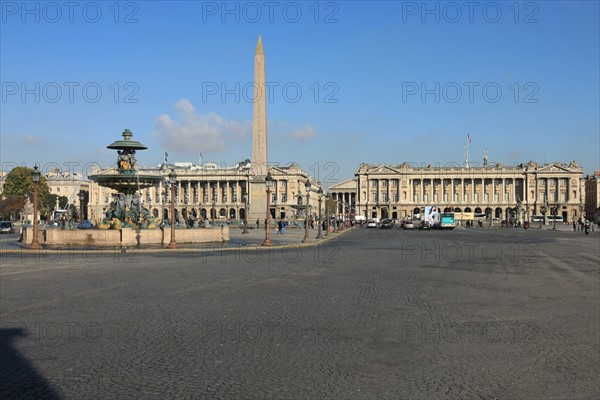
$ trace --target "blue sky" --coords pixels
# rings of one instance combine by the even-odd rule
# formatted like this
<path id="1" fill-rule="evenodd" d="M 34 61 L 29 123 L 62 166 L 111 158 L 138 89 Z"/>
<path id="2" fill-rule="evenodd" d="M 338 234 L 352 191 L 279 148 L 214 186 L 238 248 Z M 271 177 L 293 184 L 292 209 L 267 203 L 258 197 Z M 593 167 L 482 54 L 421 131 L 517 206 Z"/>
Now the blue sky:
<path id="1" fill-rule="evenodd" d="M 486 148 L 491 162 L 510 164 L 529 161 L 548 162 L 577 160 L 588 174 L 599 168 L 600 148 L 599 60 L 600 14 L 598 1 L 473 2 L 471 8 L 463 2 L 192 2 L 75 2 L 71 9 L 62 2 L 2 2 L 0 68 L 2 85 L 0 159 L 5 170 L 13 165 L 92 163 L 108 166 L 117 159 L 107 147 L 127 127 L 150 149 L 137 156 L 143 165 L 159 164 L 167 150 L 170 161 L 206 161 L 229 164 L 251 157 L 252 85 L 254 52 L 258 35 L 262 35 L 266 57 L 267 79 L 273 89 L 267 105 L 270 161 L 284 164 L 296 162 L 328 185 L 352 177 L 360 162 L 395 164 L 403 162 L 442 164 L 463 161 L 463 149 L 467 133 L 471 136 L 470 161 L 480 162 Z"/>

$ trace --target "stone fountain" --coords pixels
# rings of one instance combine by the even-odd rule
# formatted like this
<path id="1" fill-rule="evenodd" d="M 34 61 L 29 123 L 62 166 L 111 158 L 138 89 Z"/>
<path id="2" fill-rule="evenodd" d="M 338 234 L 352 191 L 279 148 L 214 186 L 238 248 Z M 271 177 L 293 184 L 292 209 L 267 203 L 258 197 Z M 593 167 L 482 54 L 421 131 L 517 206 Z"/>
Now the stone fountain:
<path id="1" fill-rule="evenodd" d="M 160 175 L 140 174 L 136 166 L 136 151 L 148 149 L 142 143 L 132 140 L 132 132 L 127 128 L 123 133 L 123 139 L 110 144 L 107 148 L 117 150 L 117 168 L 109 170 L 105 173 L 93 175 L 88 177 L 103 187 L 114 189 L 118 193 L 113 195 L 113 200 L 103 222 L 96 224 L 99 229 L 75 230 L 47 229 L 39 232 L 38 239 L 43 246 L 79 245 L 84 246 L 116 246 L 120 247 L 150 245 L 164 245 L 172 239 L 170 230 L 151 228 L 159 228 L 159 218 L 153 218 L 140 201 L 140 190 L 157 185 L 166 178 Z M 177 242 L 184 243 L 224 242 L 229 240 L 229 226 L 222 226 L 218 229 L 183 229 L 177 231 Z M 26 227 L 23 232 L 23 243 L 27 245 L 32 243 L 33 235 Z"/>
<path id="2" fill-rule="evenodd" d="M 164 178 L 158 175 L 140 174 L 137 169 L 136 151 L 148 149 L 142 143 L 132 140 L 133 133 L 128 128 L 122 132 L 123 140 L 118 140 L 106 147 L 117 151 L 117 173 L 99 174 L 88 177 L 103 187 L 114 189 L 118 194 L 114 195 L 109 209 L 106 213 L 105 220 L 99 227 L 117 229 L 121 227 L 134 227 L 151 228 L 156 226 L 147 208 L 143 207 L 140 200 L 140 190 L 158 185 Z"/>

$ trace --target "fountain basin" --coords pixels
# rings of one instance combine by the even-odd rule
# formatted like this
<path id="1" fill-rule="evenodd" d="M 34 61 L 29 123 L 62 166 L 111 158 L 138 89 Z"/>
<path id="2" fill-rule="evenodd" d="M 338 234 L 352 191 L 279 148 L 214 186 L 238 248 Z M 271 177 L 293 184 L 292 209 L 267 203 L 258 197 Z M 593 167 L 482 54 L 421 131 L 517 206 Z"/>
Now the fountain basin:
<path id="1" fill-rule="evenodd" d="M 138 189 L 143 189 L 156 186 L 165 178 L 161 176 L 151 175 L 124 174 L 118 173 L 120 174 L 107 174 L 93 175 L 88 178 L 96 182 L 101 186 L 110 188 L 125 194 L 134 194 Z"/>
<path id="2" fill-rule="evenodd" d="M 77 230 L 43 229 L 38 230 L 38 242 L 45 246 L 76 245 L 88 247 L 132 246 L 155 245 L 166 245 L 170 240 L 170 229 L 144 229 L 123 228 L 116 230 L 103 230 L 97 229 Z M 182 229 L 176 231 L 176 241 L 180 244 L 191 244 L 230 241 L 229 226 L 223 226 L 219 228 Z M 30 245 L 33 240 L 33 228 L 23 228 L 23 244 Z"/>

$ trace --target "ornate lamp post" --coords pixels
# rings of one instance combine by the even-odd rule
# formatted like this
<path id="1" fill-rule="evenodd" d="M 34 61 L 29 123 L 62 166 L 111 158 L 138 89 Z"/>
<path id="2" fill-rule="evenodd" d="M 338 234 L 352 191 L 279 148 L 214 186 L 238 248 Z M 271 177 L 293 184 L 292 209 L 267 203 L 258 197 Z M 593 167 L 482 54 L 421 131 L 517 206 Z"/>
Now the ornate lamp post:
<path id="1" fill-rule="evenodd" d="M 529 188 L 528 179 L 529 167 L 525 165 L 524 172 L 525 177 L 524 179 L 523 188 L 524 186 L 523 193 L 525 202 L 524 217 L 524 222 L 527 222 L 529 219 L 529 196 L 528 192 Z"/>
<path id="2" fill-rule="evenodd" d="M 84 212 L 83 203 L 84 205 L 85 196 L 85 192 L 81 190 L 80 190 L 79 194 L 78 194 L 80 202 L 80 223 L 83 223 Z"/>
<path id="3" fill-rule="evenodd" d="M 266 214 L 265 239 L 262 244 L 262 246 L 271 246 L 273 245 L 270 238 L 270 219 L 271 215 L 270 210 L 271 190 L 271 186 L 273 179 L 269 171 L 265 178 L 267 198 L 266 207 Z"/>
<path id="4" fill-rule="evenodd" d="M 520 222 L 520 218 L 521 204 L 522 204 L 520 199 L 518 195 L 517 196 L 516 207 L 515 226 L 516 227 L 518 226 Z"/>
<path id="5" fill-rule="evenodd" d="M 216 216 L 216 207 L 215 209 L 216 201 L 216 197 L 213 196 L 212 204 L 211 215 L 211 224 L 214 224 L 214 219 Z"/>
<path id="6" fill-rule="evenodd" d="M 305 230 L 305 234 L 302 243 L 306 243 L 309 242 L 308 230 L 309 216 L 309 209 L 310 191 L 311 183 L 309 179 L 307 178 L 305 185 L 306 189 L 306 209 Z"/>
<path id="7" fill-rule="evenodd" d="M 544 195 L 544 200 L 543 204 L 540 208 L 540 212 L 542 213 L 543 217 L 540 221 L 539 229 L 543 228 L 542 227 L 542 223 L 545 224 L 545 221 L 547 209 L 547 201 Z"/>
<path id="8" fill-rule="evenodd" d="M 345 203 L 343 199 L 342 198 L 341 204 L 341 208 L 340 219 L 338 225 L 338 230 L 339 232 L 343 232 L 345 229 L 344 222 L 345 224 L 345 217 L 344 219 L 345 213 Z"/>
<path id="9" fill-rule="evenodd" d="M 41 174 L 36 164 L 32 173 L 32 179 L 34 192 L 33 201 L 33 235 L 32 242 L 29 247 L 30 249 L 37 250 L 41 248 L 38 238 L 38 186 L 40 179 Z"/>
<path id="10" fill-rule="evenodd" d="M 538 182 L 537 171 L 537 167 L 535 167 L 534 170 L 534 176 L 535 188 L 534 203 L 534 207 L 533 214 L 536 215 L 537 215 L 537 201 L 539 192 L 538 191 Z"/>
<path id="11" fill-rule="evenodd" d="M 338 220 L 337 216 L 338 208 L 338 203 L 337 199 L 334 198 L 333 201 L 333 209 L 334 213 L 333 214 L 330 218 L 334 219 L 333 220 L 332 229 L 332 233 L 337 232 L 338 228 L 338 223 L 337 225 Z"/>
<path id="12" fill-rule="evenodd" d="M 553 230 L 556 230 L 556 217 L 558 214 L 558 204 L 554 207 L 554 211 L 553 226 Z"/>
<path id="13" fill-rule="evenodd" d="M 326 223 L 325 228 L 326 226 L 326 232 L 324 236 L 328 236 L 329 234 L 330 217 L 329 216 L 329 194 L 327 193 L 325 197 L 325 201 Z"/>
<path id="14" fill-rule="evenodd" d="M 167 247 L 169 249 L 174 249 L 178 247 L 176 243 L 175 236 L 175 211 L 174 207 L 175 199 L 174 200 L 175 194 L 175 185 L 177 176 L 175 171 L 176 170 L 172 169 L 168 177 L 168 181 L 170 185 L 171 195 L 170 209 L 171 221 L 171 238 L 169 243 Z"/>
<path id="15" fill-rule="evenodd" d="M 322 216 L 321 211 L 322 199 L 323 191 L 321 187 L 319 187 L 318 192 L 318 208 L 319 206 L 318 215 L 318 223 L 319 221 L 318 228 L 318 233 L 316 237 L 316 239 L 322 239 Z"/>
<path id="16" fill-rule="evenodd" d="M 244 228 L 242 234 L 247 234 L 249 233 L 247 229 L 247 207 L 248 209 L 247 194 L 245 193 L 243 194 L 244 210 Z"/>

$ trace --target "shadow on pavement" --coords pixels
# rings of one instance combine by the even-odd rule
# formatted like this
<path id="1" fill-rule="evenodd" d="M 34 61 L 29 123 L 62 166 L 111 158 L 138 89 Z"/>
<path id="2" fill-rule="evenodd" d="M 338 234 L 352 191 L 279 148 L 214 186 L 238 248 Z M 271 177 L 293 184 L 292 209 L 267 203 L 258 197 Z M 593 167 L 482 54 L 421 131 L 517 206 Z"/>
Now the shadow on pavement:
<path id="1" fill-rule="evenodd" d="M 55 391 L 33 366 L 20 352 L 15 345 L 15 342 L 20 339 L 26 337 L 26 333 L 23 329 L 17 328 L 11 328 L 7 329 L 0 329 L 0 399 L 61 399 Z"/>

